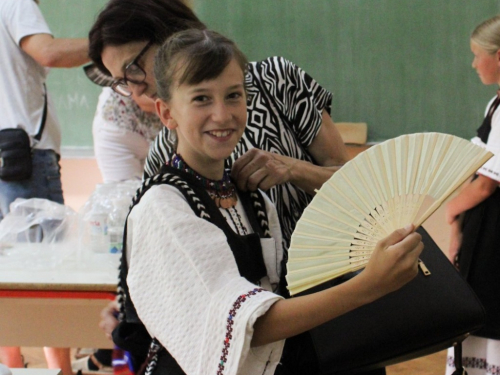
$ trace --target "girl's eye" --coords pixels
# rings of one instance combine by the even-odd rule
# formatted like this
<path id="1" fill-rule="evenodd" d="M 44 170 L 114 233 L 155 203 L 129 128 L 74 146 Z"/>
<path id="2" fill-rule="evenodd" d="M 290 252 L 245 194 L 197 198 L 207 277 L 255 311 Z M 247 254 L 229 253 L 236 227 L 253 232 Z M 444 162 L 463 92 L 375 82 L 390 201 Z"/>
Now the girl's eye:
<path id="1" fill-rule="evenodd" d="M 203 103 L 208 101 L 209 100 L 208 96 L 202 95 L 200 95 L 193 98 L 194 103 L 195 102 L 198 102 Z"/>
<path id="2" fill-rule="evenodd" d="M 243 93 L 241 92 L 233 92 L 228 95 L 228 99 L 235 100 L 240 99 L 243 95 Z"/>

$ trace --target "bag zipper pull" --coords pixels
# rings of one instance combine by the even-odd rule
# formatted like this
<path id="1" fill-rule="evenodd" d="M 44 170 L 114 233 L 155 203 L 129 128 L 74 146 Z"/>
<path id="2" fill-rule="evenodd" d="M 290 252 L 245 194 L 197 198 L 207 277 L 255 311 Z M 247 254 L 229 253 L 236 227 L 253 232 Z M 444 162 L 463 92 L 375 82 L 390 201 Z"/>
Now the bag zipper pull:
<path id="1" fill-rule="evenodd" d="M 427 267 L 425 265 L 421 259 L 419 259 L 418 262 L 418 266 L 421 270 L 424 275 L 424 276 L 428 276 L 432 274 L 431 273 Z"/>

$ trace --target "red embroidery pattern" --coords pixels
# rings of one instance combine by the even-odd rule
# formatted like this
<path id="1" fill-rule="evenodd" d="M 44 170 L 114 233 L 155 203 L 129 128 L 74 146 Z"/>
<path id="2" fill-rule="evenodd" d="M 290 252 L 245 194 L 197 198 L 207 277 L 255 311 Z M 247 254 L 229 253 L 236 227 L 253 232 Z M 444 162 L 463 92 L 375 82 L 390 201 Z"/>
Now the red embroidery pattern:
<path id="1" fill-rule="evenodd" d="M 223 375 L 223 371 L 224 371 L 231 340 L 232 339 L 232 335 L 234 320 L 233 320 L 236 315 L 238 310 L 245 301 L 252 296 L 265 290 L 261 288 L 256 288 L 253 290 L 248 292 L 247 294 L 241 295 L 238 298 L 233 304 L 232 308 L 229 312 L 228 319 L 227 317 L 226 336 L 224 342 L 224 346 L 222 350 L 222 355 L 220 358 L 219 369 L 216 375 Z"/>

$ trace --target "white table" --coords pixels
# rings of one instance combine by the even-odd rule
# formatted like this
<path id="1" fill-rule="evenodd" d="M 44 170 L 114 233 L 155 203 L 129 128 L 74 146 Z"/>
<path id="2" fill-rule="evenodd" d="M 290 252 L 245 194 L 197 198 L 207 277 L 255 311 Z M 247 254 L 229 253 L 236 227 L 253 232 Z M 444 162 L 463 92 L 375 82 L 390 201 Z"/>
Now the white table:
<path id="1" fill-rule="evenodd" d="M 32 368 L 9 368 L 13 375 L 61 375 L 61 370 L 57 369 Z"/>
<path id="2" fill-rule="evenodd" d="M 112 342 L 108 340 L 98 326 L 101 311 L 115 296 L 118 273 L 118 255 L 107 254 L 99 255 L 88 255 L 86 260 L 72 256 L 56 264 L 51 261 L 44 266 L 43 262 L 31 262 L 25 267 L 20 266 L 23 253 L 33 259 L 33 243 L 30 249 L 21 249 L 17 255 L 7 256 L 0 256 L 0 346 L 36 346 L 112 348 Z"/>

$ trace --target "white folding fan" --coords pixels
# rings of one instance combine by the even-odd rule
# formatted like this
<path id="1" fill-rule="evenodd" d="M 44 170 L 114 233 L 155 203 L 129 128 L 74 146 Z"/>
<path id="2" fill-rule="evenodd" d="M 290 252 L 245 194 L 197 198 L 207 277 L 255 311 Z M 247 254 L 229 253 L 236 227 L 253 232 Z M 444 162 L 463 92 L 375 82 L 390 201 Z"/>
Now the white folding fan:
<path id="1" fill-rule="evenodd" d="M 301 217 L 292 236 L 289 252 L 287 280 L 290 293 L 294 295 L 326 281 L 365 267 L 377 242 L 395 230 L 411 223 L 418 227 L 468 178 L 493 155 L 482 148 L 456 136 L 438 133 L 419 133 L 397 137 L 372 147 L 351 160 L 331 177 L 320 189 Z"/>

